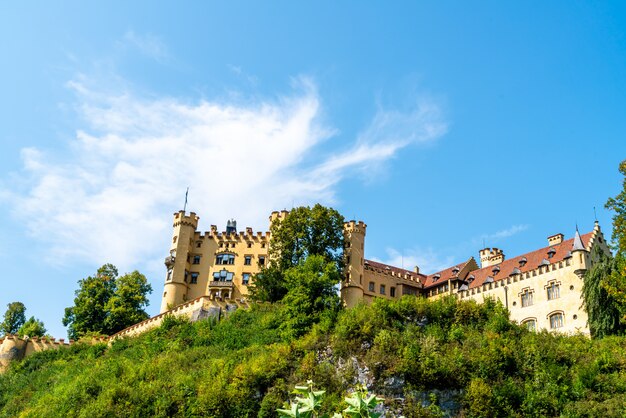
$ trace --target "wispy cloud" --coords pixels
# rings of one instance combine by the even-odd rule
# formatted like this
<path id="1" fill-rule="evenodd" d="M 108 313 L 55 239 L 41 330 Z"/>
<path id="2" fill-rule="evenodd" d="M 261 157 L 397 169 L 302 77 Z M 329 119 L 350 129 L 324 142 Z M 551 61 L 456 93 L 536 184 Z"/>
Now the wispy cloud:
<path id="1" fill-rule="evenodd" d="M 431 274 L 449 267 L 454 264 L 454 257 L 447 255 L 442 255 L 431 248 L 419 248 L 415 247 L 410 249 L 406 249 L 401 251 L 393 248 L 386 248 L 387 255 L 384 259 L 372 258 L 374 261 L 378 261 L 390 265 L 407 269 L 412 271 L 416 265 L 420 268 L 420 273 L 427 274 Z"/>
<path id="2" fill-rule="evenodd" d="M 14 176 L 21 181 L 3 191 L 6 202 L 11 201 L 15 214 L 38 240 L 47 244 L 49 260 L 62 263 L 75 258 L 94 263 L 110 261 L 127 268 L 144 265 L 155 265 L 169 237 L 171 212 L 181 208 L 186 187 L 190 187 L 190 207 L 203 217 L 202 227 L 234 217 L 256 228 L 266 228 L 269 211 L 291 206 L 292 201 L 333 203 L 336 197 L 336 184 L 354 168 L 362 169 L 393 157 L 400 149 L 413 143 L 435 140 L 445 132 L 445 125 L 435 105 L 419 106 L 407 113 L 381 110 L 366 129 L 349 145 L 344 144 L 329 157 L 321 156 L 316 147 L 322 143 L 331 148 L 335 129 L 320 122 L 321 101 L 314 82 L 300 77 L 290 95 L 245 104 L 205 101 L 193 103 L 169 97 L 146 99 L 125 91 L 104 94 L 91 88 L 87 79 L 81 78 L 68 83 L 77 96 L 77 108 L 87 124 L 61 153 L 52 153 L 35 148 L 22 149 L 23 169 Z M 407 264 L 435 265 L 432 255 L 407 255 Z"/>
<path id="3" fill-rule="evenodd" d="M 487 246 L 491 242 L 496 242 L 501 240 L 512 236 L 524 231 L 528 229 L 529 225 L 525 224 L 520 224 L 516 225 L 513 225 L 508 228 L 500 230 L 494 233 L 487 233 L 482 235 L 478 238 L 474 239 L 474 243 L 483 240 L 484 240 Z"/>
<path id="4" fill-rule="evenodd" d="M 133 30 L 129 30 L 124 35 L 123 40 L 124 44 L 128 45 L 136 49 L 141 53 L 158 61 L 162 61 L 168 57 L 168 51 L 166 46 L 157 36 L 150 34 L 136 34 Z"/>

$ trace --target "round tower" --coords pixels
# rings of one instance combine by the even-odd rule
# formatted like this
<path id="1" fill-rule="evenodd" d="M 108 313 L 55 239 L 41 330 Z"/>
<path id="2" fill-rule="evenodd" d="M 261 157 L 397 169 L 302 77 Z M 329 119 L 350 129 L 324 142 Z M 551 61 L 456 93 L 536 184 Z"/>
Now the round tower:
<path id="1" fill-rule="evenodd" d="M 344 232 L 345 244 L 344 253 L 345 267 L 344 278 L 341 285 L 341 296 L 344 306 L 349 308 L 354 306 L 363 300 L 364 290 L 363 292 L 364 258 L 364 243 L 366 232 L 366 224 L 361 221 L 352 220 L 344 224 Z"/>
<path id="2" fill-rule="evenodd" d="M 188 287 L 188 276 L 189 263 L 188 256 L 193 247 L 195 233 L 197 229 L 199 217 L 192 211 L 187 217 L 185 211 L 180 211 L 174 214 L 173 235 L 169 256 L 165 258 L 166 273 L 163 297 L 160 312 L 162 313 L 184 302 L 186 298 Z"/>

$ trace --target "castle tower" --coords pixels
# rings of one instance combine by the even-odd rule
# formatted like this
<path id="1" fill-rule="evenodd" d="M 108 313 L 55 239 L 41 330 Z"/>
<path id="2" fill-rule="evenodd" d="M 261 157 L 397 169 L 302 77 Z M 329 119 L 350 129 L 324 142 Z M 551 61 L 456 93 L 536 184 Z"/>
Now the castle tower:
<path id="1" fill-rule="evenodd" d="M 198 223 L 199 217 L 192 211 L 187 217 L 186 212 L 182 210 L 174 214 L 173 233 L 170 255 L 165 260 L 166 274 L 164 290 L 160 312 L 162 313 L 168 310 L 172 307 L 183 303 L 186 299 L 188 288 L 188 278 L 189 264 L 188 256 L 193 247 L 194 238 Z"/>
<path id="2" fill-rule="evenodd" d="M 495 248 L 485 248 L 479 251 L 480 260 L 481 268 L 483 268 L 491 266 L 502 263 L 504 260 L 504 254 L 502 250 L 494 247 Z"/>
<path id="3" fill-rule="evenodd" d="M 576 226 L 576 230 L 573 243 L 571 250 L 572 262 L 574 267 L 574 271 L 578 276 L 582 278 L 583 274 L 588 268 L 588 259 L 589 253 L 585 247 L 577 227 Z"/>
<path id="4" fill-rule="evenodd" d="M 345 306 L 349 308 L 358 304 L 363 298 L 364 293 L 363 288 L 364 258 L 364 243 L 367 225 L 361 221 L 352 220 L 344 224 L 344 228 L 345 246 L 344 251 L 345 269 L 344 278 L 341 287 L 341 297 Z"/>

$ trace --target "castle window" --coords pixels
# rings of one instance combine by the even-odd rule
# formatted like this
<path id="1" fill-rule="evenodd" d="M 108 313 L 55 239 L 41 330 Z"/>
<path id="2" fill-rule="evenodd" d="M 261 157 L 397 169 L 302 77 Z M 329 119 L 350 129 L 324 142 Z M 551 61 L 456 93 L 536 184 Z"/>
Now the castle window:
<path id="1" fill-rule="evenodd" d="M 220 271 L 213 273 L 213 277 L 214 281 L 218 281 L 225 282 L 225 281 L 229 282 L 233 280 L 233 273 L 224 269 Z"/>
<path id="2" fill-rule="evenodd" d="M 265 248 L 266 244 L 264 243 L 262 243 L 261 246 L 261 248 Z"/>
<path id="3" fill-rule="evenodd" d="M 195 255 L 193 259 L 193 264 L 200 264 L 201 256 L 199 255 Z"/>
<path id="4" fill-rule="evenodd" d="M 244 285 L 248 285 L 250 280 L 250 273 L 243 273 L 242 278 L 242 284 Z"/>
<path id="5" fill-rule="evenodd" d="M 362 284 L 362 275 L 363 274 L 359 275 L 359 284 Z"/>
<path id="6" fill-rule="evenodd" d="M 202 242 L 203 241 L 197 241 L 196 244 L 196 248 L 201 248 Z"/>
<path id="7" fill-rule="evenodd" d="M 371 292 L 374 292 L 375 290 L 375 283 L 373 282 L 369 282 L 368 290 Z"/>
<path id="8" fill-rule="evenodd" d="M 264 266 L 265 264 L 265 256 L 259 256 L 259 260 L 258 263 L 260 266 Z"/>
<path id="9" fill-rule="evenodd" d="M 167 274 L 166 281 L 170 281 L 172 278 L 172 269 L 169 269 L 167 272 Z"/>
<path id="10" fill-rule="evenodd" d="M 244 265 L 251 265 L 251 260 L 252 256 L 248 255 L 247 255 L 245 256 L 244 257 Z"/>
<path id="11" fill-rule="evenodd" d="M 551 300 L 556 299 L 560 297 L 560 285 L 554 282 L 551 282 L 547 287 L 547 296 L 548 300 Z"/>
<path id="12" fill-rule="evenodd" d="M 216 257 L 216 264 L 219 265 L 230 265 L 234 264 L 235 256 L 232 254 L 218 254 Z"/>
<path id="13" fill-rule="evenodd" d="M 530 289 L 526 289 L 520 294 L 522 307 L 526 307 L 534 305 L 533 304 L 533 293 Z"/>
<path id="14" fill-rule="evenodd" d="M 531 331 L 536 331 L 536 319 L 532 318 L 534 319 L 528 319 L 523 321 L 522 324 L 522 325 L 526 326 L 527 329 Z"/>
<path id="15" fill-rule="evenodd" d="M 381 283 L 380 288 L 380 294 L 385 295 L 385 285 L 382 285 Z"/>
<path id="16" fill-rule="evenodd" d="M 349 255 L 347 256 L 346 257 L 346 264 L 350 264 L 351 257 Z"/>
<path id="17" fill-rule="evenodd" d="M 247 248 L 251 248 L 252 246 L 252 242 L 247 242 Z"/>
<path id="18" fill-rule="evenodd" d="M 236 243 L 235 245 L 235 243 L 231 243 L 231 248 L 235 248 Z"/>
<path id="19" fill-rule="evenodd" d="M 558 312 L 549 316 L 551 329 L 555 329 L 563 327 L 563 314 L 562 312 Z"/>
<path id="20" fill-rule="evenodd" d="M 173 239 L 173 243 L 176 243 L 177 239 L 177 236 L 174 236 Z"/>
<path id="21" fill-rule="evenodd" d="M 219 246 L 221 249 L 224 245 L 224 243 L 223 242 L 219 242 Z"/>
<path id="22" fill-rule="evenodd" d="M 192 272 L 191 275 L 191 284 L 197 284 L 197 280 L 199 275 L 200 274 L 196 272 Z"/>
<path id="23" fill-rule="evenodd" d="M 391 297 L 395 297 L 396 289 L 395 287 L 390 287 L 390 292 L 389 292 Z"/>

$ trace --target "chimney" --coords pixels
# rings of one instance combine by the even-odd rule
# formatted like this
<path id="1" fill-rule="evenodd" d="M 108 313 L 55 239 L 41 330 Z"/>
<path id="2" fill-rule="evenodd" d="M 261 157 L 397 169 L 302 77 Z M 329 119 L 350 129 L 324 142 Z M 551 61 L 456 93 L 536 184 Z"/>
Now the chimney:
<path id="1" fill-rule="evenodd" d="M 418 266 L 416 265 L 414 268 L 414 272 L 417 274 L 419 274 L 420 270 Z"/>
<path id="2" fill-rule="evenodd" d="M 554 235 L 548 237 L 548 243 L 550 246 L 555 245 L 561 244 L 563 240 L 564 236 L 562 233 L 558 233 Z"/>

